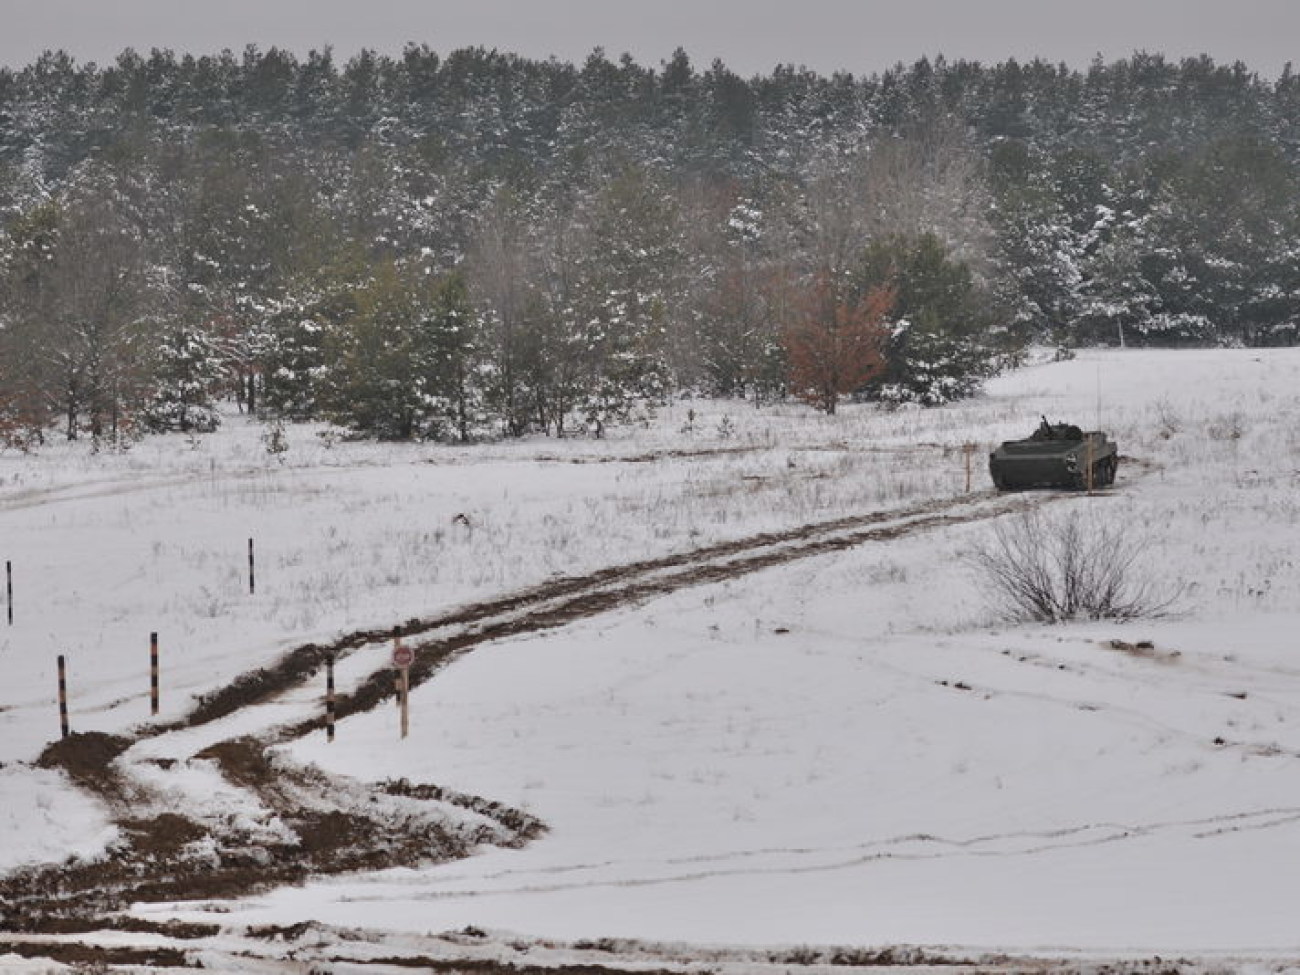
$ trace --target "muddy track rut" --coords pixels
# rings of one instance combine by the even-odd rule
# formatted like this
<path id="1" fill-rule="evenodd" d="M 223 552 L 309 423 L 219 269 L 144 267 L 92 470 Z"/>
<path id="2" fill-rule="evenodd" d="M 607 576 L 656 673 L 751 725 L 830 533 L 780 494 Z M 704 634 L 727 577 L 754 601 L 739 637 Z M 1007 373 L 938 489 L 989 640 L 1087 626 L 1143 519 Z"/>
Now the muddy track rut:
<path id="1" fill-rule="evenodd" d="M 728 541 L 680 553 L 613 566 L 586 575 L 560 578 L 513 594 L 464 606 L 439 616 L 410 619 L 392 628 L 355 631 L 328 645 L 306 644 L 287 653 L 278 663 L 243 675 L 225 689 L 203 698 L 188 716 L 178 723 L 143 730 L 141 735 L 153 735 L 214 721 L 249 705 L 266 702 L 316 676 L 331 655 L 337 658 L 399 636 L 418 651 L 409 675 L 413 687 L 425 682 L 457 655 L 483 643 L 515 635 L 549 629 L 681 589 L 737 578 L 758 570 L 875 541 L 881 541 L 959 523 L 983 520 L 1072 496 L 1068 494 L 1000 495 L 990 491 L 954 499 L 931 501 L 901 509 L 861 514 Z M 366 711 L 393 697 L 392 672 L 383 668 L 337 699 L 336 713 L 339 718 Z M 269 740 L 289 740 L 323 727 L 323 716 L 274 729 Z"/>
<path id="2" fill-rule="evenodd" d="M 321 729 L 324 714 L 265 728 L 261 733 L 218 742 L 188 759 L 214 765 L 226 783 L 246 796 L 249 815 L 170 808 L 168 800 L 136 781 L 128 752 L 139 742 L 207 724 L 250 707 L 268 703 L 316 678 L 326 662 L 401 636 L 418 651 L 409 675 L 413 686 L 425 682 L 462 653 L 500 638 L 550 629 L 685 588 L 737 578 L 762 569 L 861 545 L 996 517 L 1068 497 L 1062 494 L 1004 495 L 986 492 L 760 534 L 659 558 L 642 560 L 562 579 L 427 618 L 412 618 L 392 629 L 355 631 L 328 645 L 304 644 L 274 664 L 245 674 L 226 688 L 202 699 L 182 721 L 139 727 L 130 737 L 81 732 L 48 747 L 37 764 L 64 770 L 77 785 L 108 803 L 122 839 L 102 859 L 29 868 L 0 879 L 0 928 L 27 932 L 90 931 L 115 923 L 114 916 L 134 902 L 240 896 L 300 881 L 309 876 L 454 860 L 481 844 L 522 845 L 546 829 L 543 824 L 519 810 L 425 784 L 390 782 L 371 787 L 293 763 L 268 748 Z M 383 665 L 336 699 L 338 718 L 373 709 L 394 696 L 393 672 Z"/>

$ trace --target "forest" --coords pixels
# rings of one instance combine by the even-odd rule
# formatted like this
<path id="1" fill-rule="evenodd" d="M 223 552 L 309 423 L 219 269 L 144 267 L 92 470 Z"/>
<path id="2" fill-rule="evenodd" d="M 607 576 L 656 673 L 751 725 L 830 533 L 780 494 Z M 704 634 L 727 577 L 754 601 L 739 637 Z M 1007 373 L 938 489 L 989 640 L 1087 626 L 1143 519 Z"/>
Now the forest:
<path id="1" fill-rule="evenodd" d="M 848 399 L 933 407 L 976 392 L 984 380 L 1019 361 L 1029 345 L 1277 346 L 1300 340 L 1300 77 L 1261 78 L 1244 65 L 1143 53 L 1079 70 L 1040 61 L 991 64 L 925 59 L 870 76 L 820 75 L 791 65 L 746 80 L 718 61 L 701 70 L 680 50 L 654 68 L 596 50 L 580 65 L 471 48 L 441 54 L 412 43 L 396 58 L 365 51 L 339 65 L 329 49 L 299 57 L 275 48 L 202 56 L 126 51 L 104 67 L 51 52 L 19 70 L 0 69 L 0 444 L 29 449 L 52 434 L 122 448 L 149 431 L 211 431 L 225 402 L 269 421 L 327 420 L 364 437 L 466 441 L 533 434 L 600 436 L 674 394 L 803 401 L 829 413 Z"/>

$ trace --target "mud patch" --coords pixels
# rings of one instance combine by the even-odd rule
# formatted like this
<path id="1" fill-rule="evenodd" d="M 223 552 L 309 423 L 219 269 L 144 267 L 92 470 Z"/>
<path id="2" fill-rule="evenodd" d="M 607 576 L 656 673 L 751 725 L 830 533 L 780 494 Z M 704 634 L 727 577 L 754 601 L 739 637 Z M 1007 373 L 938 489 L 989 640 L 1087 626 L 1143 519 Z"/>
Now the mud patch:
<path id="1" fill-rule="evenodd" d="M 164 813 L 152 819 L 119 821 L 119 827 L 127 836 L 132 849 L 139 855 L 152 859 L 176 857 L 183 848 L 206 837 L 208 833 L 202 826 L 178 814 Z"/>
<path id="2" fill-rule="evenodd" d="M 62 770 L 80 787 L 106 798 L 122 798 L 125 793 L 124 782 L 119 771 L 113 768 L 114 760 L 131 746 L 131 739 L 97 732 L 81 732 L 72 734 L 47 746 L 36 761 L 37 768 Z"/>
<path id="3" fill-rule="evenodd" d="M 1181 652 L 1176 650 L 1165 650 L 1157 647 L 1154 642 L 1145 640 L 1131 643 L 1120 639 L 1111 639 L 1102 645 L 1108 649 L 1133 657 L 1168 664 L 1177 662 L 1181 657 Z"/>
<path id="4" fill-rule="evenodd" d="M 452 791 L 435 785 L 413 784 L 403 779 L 383 783 L 380 787 L 387 795 L 408 797 L 451 804 L 468 810 L 500 824 L 516 837 L 516 841 L 502 844 L 507 846 L 522 845 L 544 833 L 547 827 L 540 819 L 501 803 Z"/>
<path id="5" fill-rule="evenodd" d="M 197 754 L 195 758 L 215 760 L 224 777 L 233 783 L 255 792 L 261 792 L 268 788 L 278 777 L 267 758 L 264 746 L 253 738 L 243 737 L 215 744 Z"/>
<path id="6" fill-rule="evenodd" d="M 423 971 L 445 973 L 452 975 L 616 975 L 627 975 L 630 968 L 589 964 L 576 964 L 549 966 L 527 965 L 484 959 L 443 959 L 420 956 L 388 956 L 368 960 L 367 964 L 405 968 Z M 646 969 L 636 968 L 637 975 L 681 975 L 680 970 L 668 969 Z"/>
<path id="7" fill-rule="evenodd" d="M 200 965 L 191 965 L 184 951 L 166 947 L 119 947 L 101 946 L 70 942 L 59 943 L 10 941 L 0 940 L 0 953 L 11 954 L 30 959 L 46 959 L 87 971 L 107 971 L 109 967 L 138 966 L 153 968 L 174 968 L 203 967 Z"/>
<path id="8" fill-rule="evenodd" d="M 256 810 L 266 829 L 255 839 L 250 836 L 247 818 L 217 816 L 199 821 L 167 810 L 152 816 L 137 814 L 119 819 L 120 839 L 103 858 L 27 869 L 0 879 L 0 927 L 16 932 L 53 933 L 69 930 L 91 930 L 112 925 L 114 915 L 137 902 L 234 898 L 304 881 L 311 876 L 431 864 L 461 858 L 479 844 L 521 845 L 542 830 L 539 822 L 517 811 L 470 797 L 456 797 L 434 787 L 414 785 L 372 787 L 350 780 L 333 778 L 314 768 L 295 765 L 271 753 L 256 739 L 243 738 L 221 743 L 203 752 L 233 785 L 249 793 L 248 808 Z M 460 817 L 448 810 L 449 803 L 476 815 Z"/>

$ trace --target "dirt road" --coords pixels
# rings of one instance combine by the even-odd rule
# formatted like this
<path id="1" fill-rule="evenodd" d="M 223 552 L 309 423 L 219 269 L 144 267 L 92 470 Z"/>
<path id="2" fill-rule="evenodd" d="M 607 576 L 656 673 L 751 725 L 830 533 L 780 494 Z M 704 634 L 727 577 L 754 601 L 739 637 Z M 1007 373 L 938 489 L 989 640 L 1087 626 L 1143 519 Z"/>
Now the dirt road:
<path id="1" fill-rule="evenodd" d="M 457 657 L 491 640 L 548 629 L 685 588 L 723 581 L 792 561 L 1000 516 L 1070 496 L 1055 494 L 1003 495 L 987 492 L 761 534 L 662 558 L 623 564 L 398 625 L 392 630 L 356 631 L 329 645 L 307 644 L 290 651 L 277 664 L 245 674 L 227 688 L 202 700 L 182 722 L 142 727 L 127 737 L 82 732 L 48 747 L 38 763 L 63 770 L 77 785 L 105 800 L 124 838 L 103 860 L 33 867 L 0 879 L 0 929 L 35 936 L 141 927 L 120 915 L 131 903 L 243 896 L 318 875 L 450 861 L 485 843 L 517 847 L 544 832 L 545 825 L 518 810 L 427 784 L 392 782 L 369 785 L 328 776 L 317 768 L 293 765 L 269 747 L 319 730 L 325 720 L 320 708 L 302 709 L 302 717 L 268 724 L 257 734 L 211 740 L 192 751 L 179 746 L 160 759 L 159 741 L 205 740 L 192 732 L 314 687 L 327 658 L 341 659 L 399 635 L 418 650 L 410 678 L 415 686 L 430 679 Z M 216 767 L 225 785 L 256 814 L 231 818 L 226 807 L 181 806 L 157 787 L 161 776 L 193 761 Z M 340 720 L 393 700 L 392 670 L 380 665 L 338 698 L 336 712 Z M 172 938 L 206 938 L 210 932 L 171 925 L 160 932 Z M 0 950 L 32 951 L 31 943 L 1 939 Z"/>

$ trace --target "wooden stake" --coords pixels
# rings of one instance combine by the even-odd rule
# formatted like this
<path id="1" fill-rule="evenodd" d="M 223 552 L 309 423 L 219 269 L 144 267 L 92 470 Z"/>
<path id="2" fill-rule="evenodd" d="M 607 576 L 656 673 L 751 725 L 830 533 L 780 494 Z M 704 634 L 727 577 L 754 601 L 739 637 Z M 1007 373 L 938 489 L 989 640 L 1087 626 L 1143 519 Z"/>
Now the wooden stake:
<path id="1" fill-rule="evenodd" d="M 402 646 L 400 628 L 394 626 L 393 635 L 392 663 L 398 672 L 396 684 L 398 702 L 400 710 L 401 738 L 407 738 L 409 731 L 409 691 L 410 687 L 409 668 L 414 659 L 413 648 Z"/>
<path id="2" fill-rule="evenodd" d="M 66 739 L 70 735 L 67 705 L 66 674 L 65 656 L 61 654 L 57 657 L 58 671 L 58 694 L 61 732 L 61 736 Z"/>
<path id="3" fill-rule="evenodd" d="M 159 682 L 159 657 L 158 636 L 157 632 L 151 632 L 150 639 L 151 714 L 155 716 L 159 714 L 160 693 Z"/>
<path id="4" fill-rule="evenodd" d="M 6 563 L 6 584 L 8 625 L 13 626 L 13 597 L 12 574 L 12 562 L 7 560 Z"/>
<path id="5" fill-rule="evenodd" d="M 394 664 L 394 699 L 399 711 L 403 708 L 402 682 L 400 669 Z M 401 645 L 400 634 L 400 628 L 395 626 L 392 631 L 393 650 L 392 654 L 394 659 Z"/>
<path id="6" fill-rule="evenodd" d="M 255 570 L 254 539 L 249 537 L 248 542 L 248 567 L 249 589 L 250 595 L 255 594 Z"/>
<path id="7" fill-rule="evenodd" d="M 335 661 L 334 654 L 329 654 L 326 659 L 326 720 L 327 742 L 333 742 L 335 737 L 335 686 L 334 669 Z"/>

